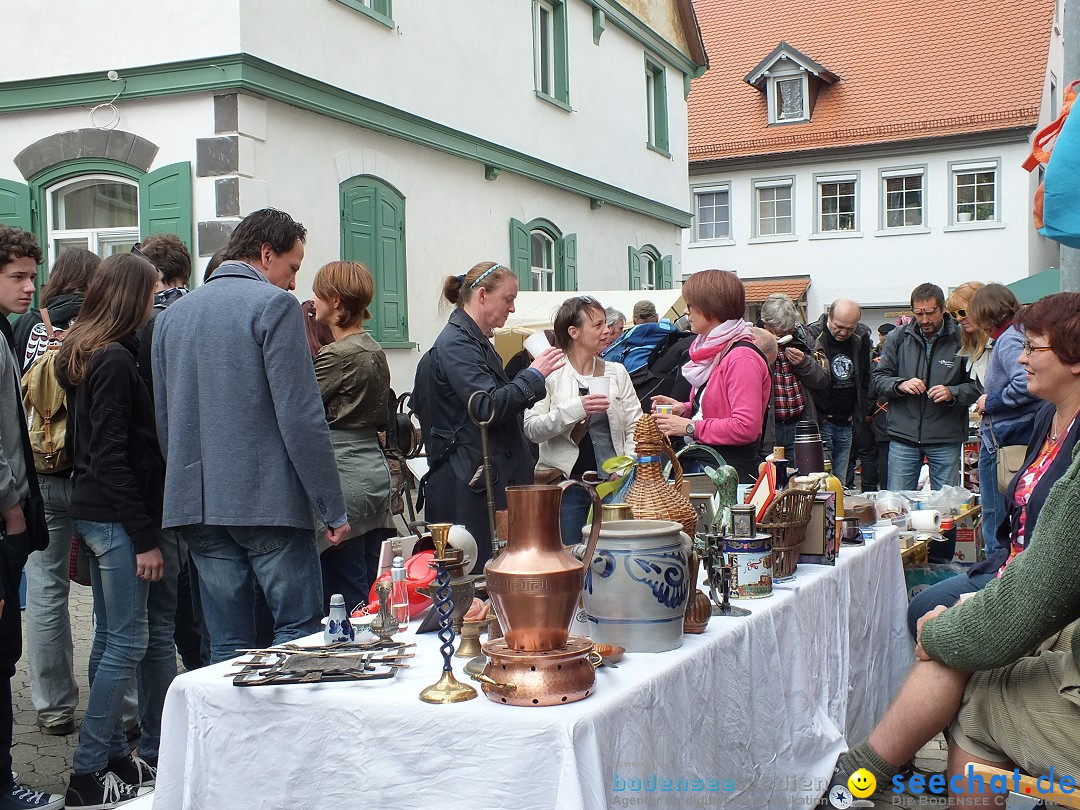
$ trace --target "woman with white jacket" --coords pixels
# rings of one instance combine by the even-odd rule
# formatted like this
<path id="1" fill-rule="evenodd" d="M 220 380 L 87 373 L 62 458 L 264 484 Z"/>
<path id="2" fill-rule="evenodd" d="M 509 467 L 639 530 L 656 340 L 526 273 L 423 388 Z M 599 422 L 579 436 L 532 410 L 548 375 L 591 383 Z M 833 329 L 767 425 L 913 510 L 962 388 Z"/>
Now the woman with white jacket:
<path id="1" fill-rule="evenodd" d="M 566 353 L 567 363 L 546 378 L 546 397 L 524 413 L 524 431 L 527 438 L 540 446 L 535 478 L 537 483 L 554 483 L 561 480 L 578 479 L 587 471 L 601 471 L 603 463 L 612 457 L 634 453 L 633 430 L 642 413 L 639 401 L 626 369 L 618 363 L 606 363 L 596 356 L 601 347 L 606 327 L 605 310 L 597 300 L 589 296 L 578 296 L 564 301 L 554 318 L 555 345 Z M 584 490 L 574 487 L 563 494 L 560 520 L 563 543 L 569 545 L 581 542 L 581 530 L 586 521 L 590 502 Z M 607 393 L 591 393 L 589 378 L 606 379 Z M 602 389 L 606 384 L 591 383 L 593 389 Z"/>

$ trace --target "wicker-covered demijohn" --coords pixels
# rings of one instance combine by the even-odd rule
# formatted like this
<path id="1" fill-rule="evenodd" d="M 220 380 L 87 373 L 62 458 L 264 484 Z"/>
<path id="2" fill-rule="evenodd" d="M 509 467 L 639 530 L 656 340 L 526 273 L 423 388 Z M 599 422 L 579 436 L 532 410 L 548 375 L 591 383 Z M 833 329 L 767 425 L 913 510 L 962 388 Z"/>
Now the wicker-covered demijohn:
<path id="1" fill-rule="evenodd" d="M 812 508 L 815 501 L 816 489 L 793 487 L 780 492 L 767 509 L 758 527 L 759 531 L 768 532 L 772 537 L 772 571 L 774 580 L 791 577 L 796 568 L 801 547 L 805 539 L 807 527 L 811 517 Z"/>
<path id="2" fill-rule="evenodd" d="M 667 437 L 661 433 L 652 414 L 645 412 L 636 424 L 634 434 L 637 460 L 630 485 L 620 499 L 629 506 L 635 519 L 670 520 L 680 523 L 687 534 L 693 538 L 696 529 L 697 513 L 687 496 L 682 494 L 682 469 Z M 663 463 L 670 460 L 675 477 L 674 486 L 665 479 L 662 468 Z"/>

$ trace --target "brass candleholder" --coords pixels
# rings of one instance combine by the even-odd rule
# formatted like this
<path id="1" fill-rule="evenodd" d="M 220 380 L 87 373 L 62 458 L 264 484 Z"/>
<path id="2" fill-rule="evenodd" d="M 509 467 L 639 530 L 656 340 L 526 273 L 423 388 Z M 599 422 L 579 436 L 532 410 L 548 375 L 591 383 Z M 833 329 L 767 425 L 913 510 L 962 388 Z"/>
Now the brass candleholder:
<path id="1" fill-rule="evenodd" d="M 480 621 L 463 622 L 457 649 L 454 656 L 469 659 L 482 655 L 482 649 L 479 636 L 486 622 Z"/>
<path id="2" fill-rule="evenodd" d="M 458 681 L 453 674 L 451 658 L 454 650 L 454 635 L 452 624 L 453 603 L 451 598 L 450 575 L 447 565 L 452 561 L 447 557 L 447 542 L 450 524 L 431 524 L 432 539 L 435 545 L 435 556 L 431 565 L 437 572 L 434 608 L 438 611 L 440 622 L 439 638 L 442 642 L 440 648 L 443 658 L 443 672 L 438 682 L 422 690 L 419 696 L 422 701 L 434 704 L 442 704 L 466 701 L 478 697 L 475 689 Z"/>

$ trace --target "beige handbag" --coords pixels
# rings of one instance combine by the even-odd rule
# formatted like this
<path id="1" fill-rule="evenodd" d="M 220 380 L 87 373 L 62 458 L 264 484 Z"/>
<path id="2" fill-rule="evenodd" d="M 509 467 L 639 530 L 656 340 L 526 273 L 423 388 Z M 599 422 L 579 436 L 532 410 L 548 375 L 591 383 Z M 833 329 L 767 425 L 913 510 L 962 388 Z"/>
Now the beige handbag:
<path id="1" fill-rule="evenodd" d="M 986 417 L 997 457 L 997 485 L 1000 492 L 1005 494 L 1012 480 L 1022 468 L 1028 449 L 1027 445 L 1000 445 L 993 430 L 992 420 L 987 413 Z"/>

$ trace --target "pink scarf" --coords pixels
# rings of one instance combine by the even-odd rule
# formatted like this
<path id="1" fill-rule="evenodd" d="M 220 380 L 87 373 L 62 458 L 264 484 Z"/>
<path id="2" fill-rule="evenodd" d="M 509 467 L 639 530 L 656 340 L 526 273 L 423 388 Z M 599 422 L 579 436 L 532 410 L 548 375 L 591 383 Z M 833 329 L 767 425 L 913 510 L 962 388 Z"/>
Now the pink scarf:
<path id="1" fill-rule="evenodd" d="M 741 318 L 722 322 L 707 335 L 699 335 L 692 343 L 689 352 L 689 360 L 682 368 L 683 375 L 694 389 L 699 388 L 707 382 L 713 369 L 734 342 L 744 339 L 753 340 L 750 324 Z"/>

